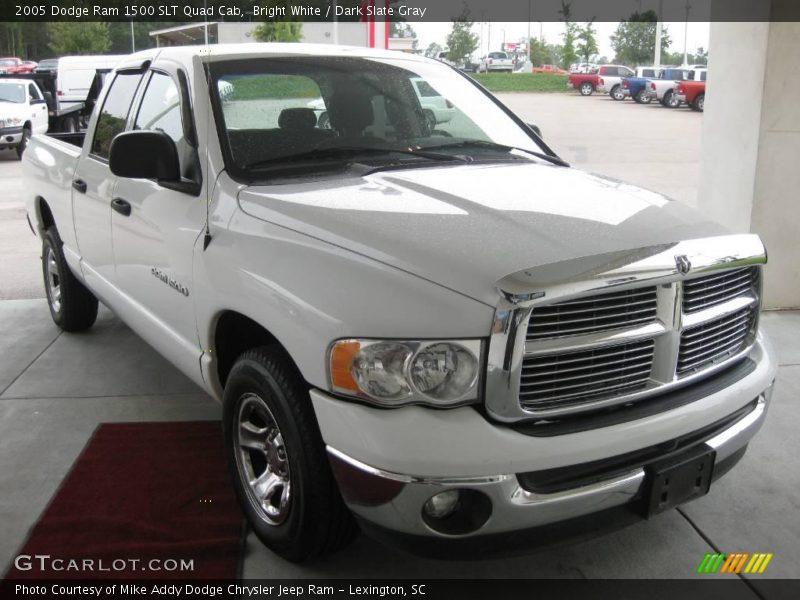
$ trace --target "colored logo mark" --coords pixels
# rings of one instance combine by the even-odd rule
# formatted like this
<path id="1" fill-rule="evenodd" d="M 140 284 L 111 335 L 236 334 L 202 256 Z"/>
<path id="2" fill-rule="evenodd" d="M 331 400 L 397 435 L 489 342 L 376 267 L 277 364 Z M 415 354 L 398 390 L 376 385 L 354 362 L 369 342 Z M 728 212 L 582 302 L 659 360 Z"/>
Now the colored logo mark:
<path id="1" fill-rule="evenodd" d="M 759 574 L 764 573 L 769 563 L 773 557 L 773 553 L 731 553 L 727 554 L 721 553 L 707 553 L 701 562 L 697 569 L 697 573 L 710 574 L 723 573 L 740 574 L 738 573 L 753 574 Z"/>

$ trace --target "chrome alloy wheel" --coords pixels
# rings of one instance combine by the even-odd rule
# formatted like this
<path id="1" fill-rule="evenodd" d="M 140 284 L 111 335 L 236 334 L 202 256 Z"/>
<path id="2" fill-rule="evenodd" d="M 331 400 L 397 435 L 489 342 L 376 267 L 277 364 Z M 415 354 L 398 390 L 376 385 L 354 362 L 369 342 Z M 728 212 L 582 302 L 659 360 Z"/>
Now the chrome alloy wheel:
<path id="1" fill-rule="evenodd" d="M 53 248 L 48 245 L 45 258 L 45 265 L 46 275 L 45 280 L 47 296 L 51 307 L 54 313 L 58 314 L 61 310 L 61 278 L 59 268 Z"/>
<path id="2" fill-rule="evenodd" d="M 236 462 L 238 474 L 245 486 L 248 499 L 258 515 L 267 523 L 274 526 L 282 524 L 288 517 L 291 506 L 291 479 L 287 452 L 281 432 L 272 413 L 262 398 L 252 393 L 247 393 L 240 399 L 238 412 L 233 424 Z"/>

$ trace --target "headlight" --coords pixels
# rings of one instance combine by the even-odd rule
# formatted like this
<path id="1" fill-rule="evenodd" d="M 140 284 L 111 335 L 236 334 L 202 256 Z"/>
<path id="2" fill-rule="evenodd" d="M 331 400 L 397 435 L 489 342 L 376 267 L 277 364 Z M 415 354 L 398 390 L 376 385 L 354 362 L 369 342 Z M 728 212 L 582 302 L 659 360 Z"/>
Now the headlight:
<path id="1" fill-rule="evenodd" d="M 331 346 L 329 354 L 329 371 L 332 391 L 365 399 L 383 406 L 400 406 L 419 403 L 443 407 L 477 402 L 479 395 L 478 387 L 482 345 L 480 340 L 438 340 L 434 341 L 356 340 L 339 340 Z"/>
<path id="2" fill-rule="evenodd" d="M 17 126 L 23 123 L 23 119 L 19 117 L 10 117 L 0 120 L 0 126 L 5 127 Z"/>

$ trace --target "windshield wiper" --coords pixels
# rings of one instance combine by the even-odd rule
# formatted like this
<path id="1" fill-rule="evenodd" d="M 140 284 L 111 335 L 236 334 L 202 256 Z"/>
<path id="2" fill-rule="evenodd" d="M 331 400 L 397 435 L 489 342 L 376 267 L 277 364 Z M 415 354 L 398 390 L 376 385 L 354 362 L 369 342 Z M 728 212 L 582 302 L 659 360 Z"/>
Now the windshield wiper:
<path id="1" fill-rule="evenodd" d="M 443 144 L 432 146 L 425 146 L 422 150 L 436 149 L 477 147 L 506 152 L 510 152 L 514 150 L 526 153 L 554 164 L 561 166 L 570 167 L 569 163 L 556 156 L 550 155 L 525 148 L 507 145 L 484 140 L 474 139 L 476 140 L 465 140 L 458 142 L 447 144 Z"/>
<path id="2" fill-rule="evenodd" d="M 310 151 L 282 157 L 258 161 L 246 165 L 244 169 L 256 169 L 264 167 L 276 167 L 285 166 L 289 163 L 342 158 L 341 159 L 356 157 L 360 155 L 375 156 L 390 154 L 402 154 L 439 162 L 471 162 L 470 158 L 463 156 L 443 153 L 429 152 L 423 149 L 417 150 L 410 148 L 387 148 L 360 146 L 336 146 L 325 148 L 317 148 Z"/>

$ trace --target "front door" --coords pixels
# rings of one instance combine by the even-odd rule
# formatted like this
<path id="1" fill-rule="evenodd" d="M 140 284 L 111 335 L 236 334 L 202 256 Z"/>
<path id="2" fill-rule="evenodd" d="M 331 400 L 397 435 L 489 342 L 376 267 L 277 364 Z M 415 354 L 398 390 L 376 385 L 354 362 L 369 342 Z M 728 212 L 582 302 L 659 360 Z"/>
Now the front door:
<path id="1" fill-rule="evenodd" d="M 181 166 L 182 181 L 179 185 L 161 184 L 154 180 L 119 178 L 115 187 L 111 216 L 116 285 L 126 295 L 159 320 L 177 345 L 189 353 L 180 359 L 190 360 L 192 350 L 196 351 L 195 362 L 199 353 L 194 312 L 192 269 L 193 253 L 204 228 L 206 215 L 205 198 L 200 194 L 201 178 L 192 120 L 188 102 L 181 101 L 188 92 L 174 72 L 168 68 L 160 69 L 156 61 L 149 72 L 141 102 L 133 120 L 133 130 L 160 130 L 169 135 L 177 145 Z"/>

